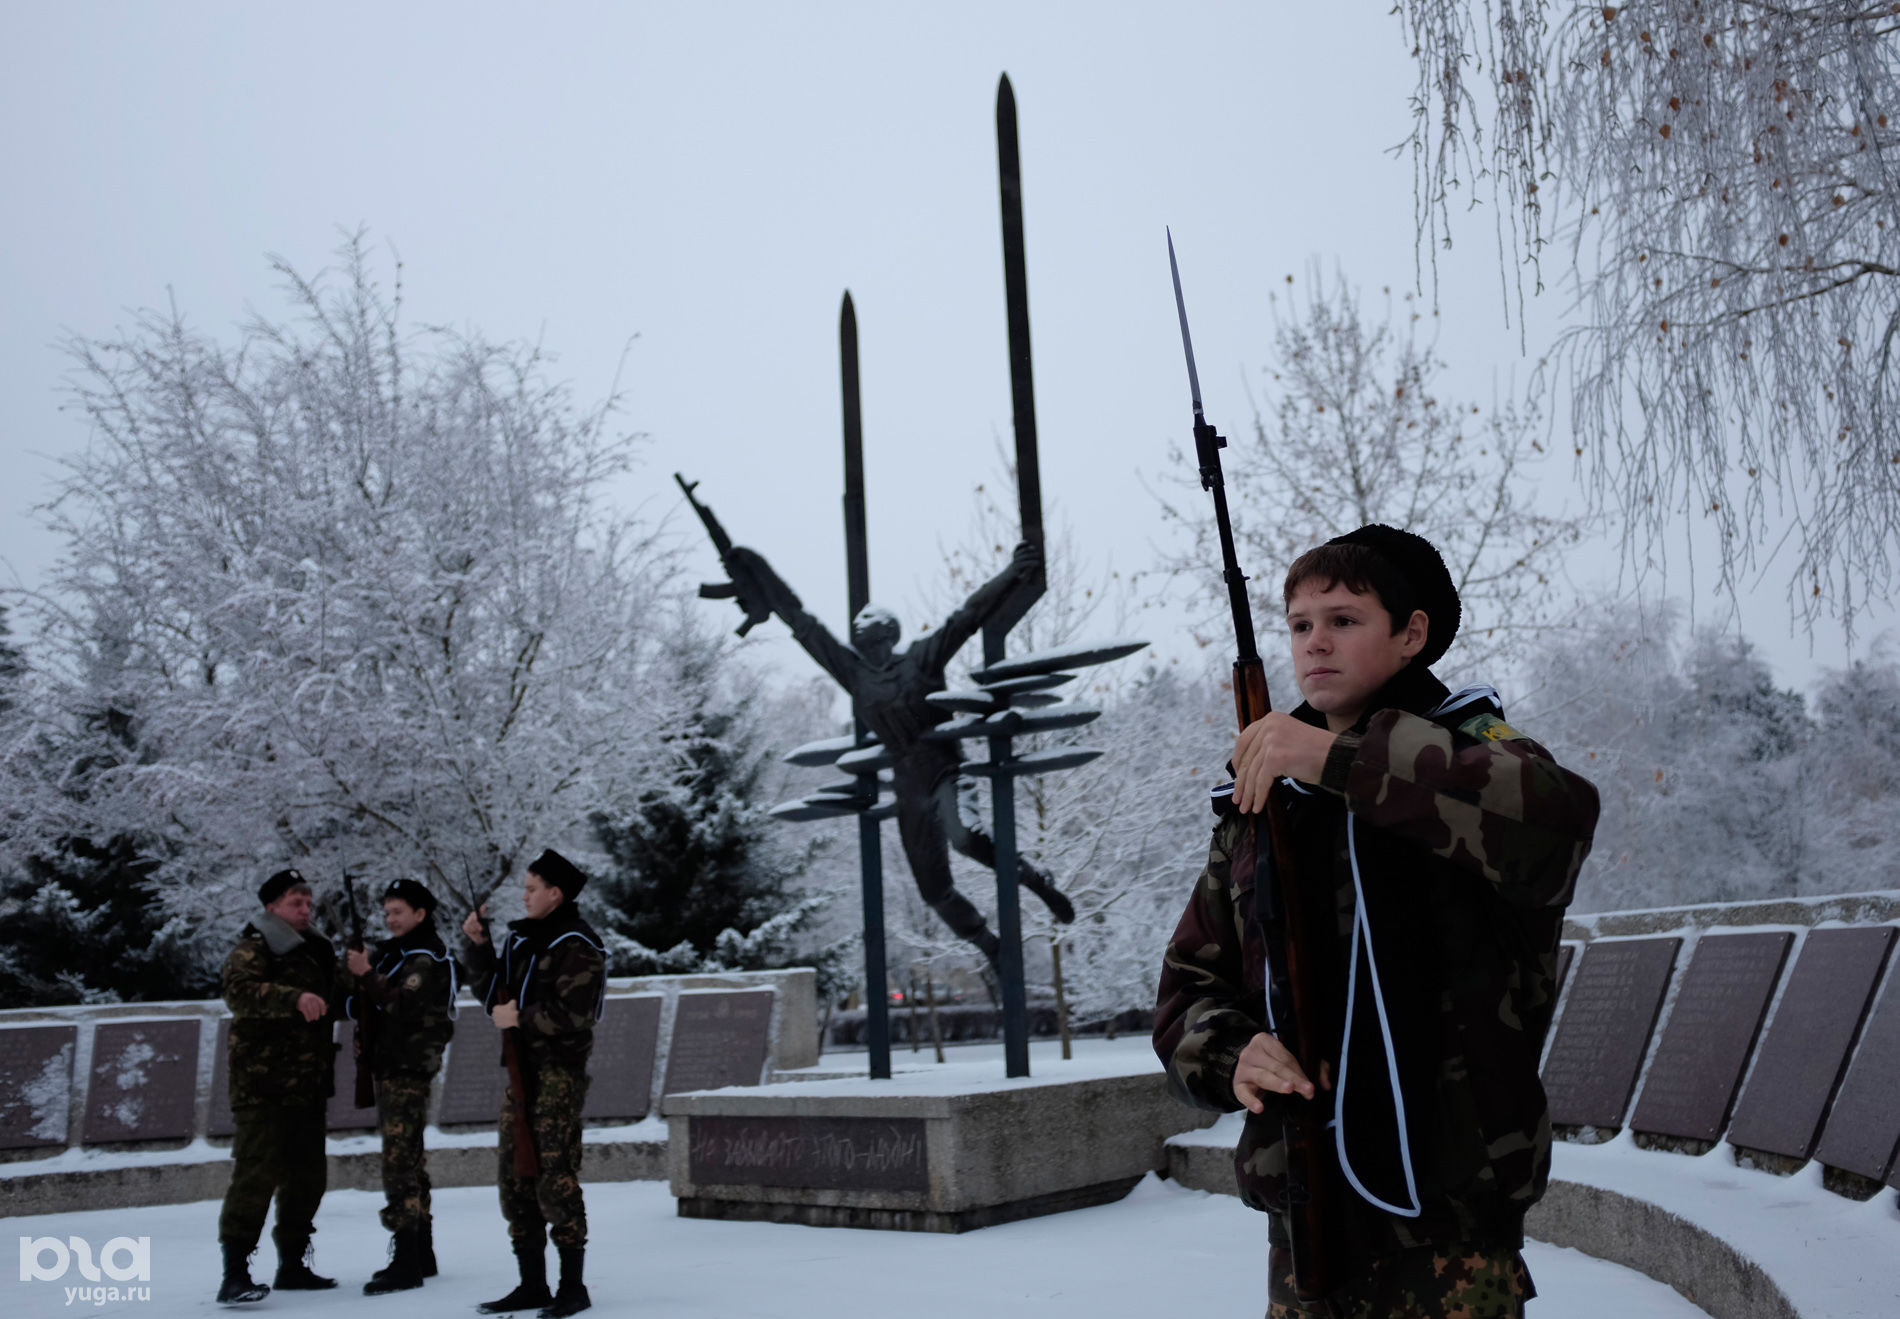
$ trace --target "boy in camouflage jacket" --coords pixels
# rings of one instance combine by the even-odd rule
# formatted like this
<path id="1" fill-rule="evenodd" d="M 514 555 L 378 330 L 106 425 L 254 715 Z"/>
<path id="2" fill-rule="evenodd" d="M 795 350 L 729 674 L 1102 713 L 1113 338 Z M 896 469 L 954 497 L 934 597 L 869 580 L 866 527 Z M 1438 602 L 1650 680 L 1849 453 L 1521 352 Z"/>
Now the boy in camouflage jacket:
<path id="1" fill-rule="evenodd" d="M 274 1195 L 278 1219 L 273 1234 L 280 1261 L 273 1285 L 284 1290 L 331 1288 L 336 1281 L 314 1274 L 306 1260 L 316 1212 L 327 1185 L 325 1135 L 327 1099 L 334 1093 L 334 1024 L 352 980 L 328 940 L 311 928 L 312 890 L 296 870 L 275 872 L 257 891 L 264 908 L 245 928 L 222 968 L 222 994 L 234 1017 L 229 1039 L 228 1076 L 234 1122 L 233 1171 L 218 1223 L 224 1266 L 220 1303 L 261 1301 L 271 1288 L 252 1282 L 247 1269 Z"/>
<path id="2" fill-rule="evenodd" d="M 1164 957 L 1154 1040 L 1176 1095 L 1200 1108 L 1248 1111 L 1235 1162 L 1242 1199 L 1269 1212 L 1270 1317 L 1305 1314 L 1293 1290 L 1284 1210 L 1288 1161 L 1281 1126 L 1296 1105 L 1318 1105 L 1327 1126 L 1327 1175 L 1344 1210 L 1334 1228 L 1344 1280 L 1320 1312 L 1363 1319 L 1455 1313 L 1474 1319 L 1519 1315 L 1534 1290 L 1520 1256 L 1523 1216 L 1546 1189 L 1551 1131 L 1537 1068 L 1552 1012 L 1561 917 L 1595 829 L 1597 792 L 1506 722 L 1491 688 L 1450 693 L 1429 671 L 1458 627 L 1458 596 L 1435 549 L 1412 534 L 1373 525 L 1330 542 L 1295 562 L 1284 586 L 1295 670 L 1305 704 L 1251 724 L 1235 746 L 1235 784 L 1218 790 L 1211 853 Z M 1244 815 L 1257 811 L 1280 781 L 1296 875 L 1312 909 L 1337 915 L 1301 947 L 1316 1002 L 1322 1075 L 1308 1078 L 1272 1027 L 1290 1011 L 1283 976 L 1268 966 L 1267 949 L 1284 945 L 1279 906 L 1260 892 L 1274 878 L 1241 851 Z"/>
<path id="3" fill-rule="evenodd" d="M 374 1076 L 386 1203 L 380 1219 L 392 1235 L 391 1260 L 363 1286 L 367 1296 L 415 1288 L 437 1273 L 432 1241 L 431 1184 L 427 1173 L 424 1140 L 430 1089 L 454 1029 L 456 982 L 454 964 L 435 926 L 436 899 L 424 885 L 413 879 L 398 879 L 383 894 L 384 922 L 392 937 L 378 945 L 373 955 L 357 948 L 346 956 L 359 988 L 345 1003 L 347 1016 L 366 1023 L 364 1056 L 357 1061 Z"/>
<path id="4" fill-rule="evenodd" d="M 484 1005 L 497 1027 L 512 1032 L 527 1096 L 518 1096 L 511 1081 L 499 1118 L 498 1174 L 501 1203 L 522 1279 L 514 1292 L 477 1308 L 488 1314 L 538 1307 L 542 1319 L 561 1319 L 591 1306 L 583 1275 L 587 1223 L 580 1184 L 582 1115 L 589 1083 L 587 1064 L 606 989 L 605 946 L 574 904 L 587 877 L 557 852 L 545 850 L 529 867 L 523 892 L 528 918 L 512 922 L 498 949 L 490 944 L 484 925 L 486 907 L 469 915 L 462 926 L 470 941 L 472 969 L 485 984 Z M 515 1173 L 515 1107 L 524 1097 L 539 1175 L 525 1178 Z M 562 1266 L 558 1292 L 550 1296 L 546 1281 L 545 1242 L 551 1234 Z"/>

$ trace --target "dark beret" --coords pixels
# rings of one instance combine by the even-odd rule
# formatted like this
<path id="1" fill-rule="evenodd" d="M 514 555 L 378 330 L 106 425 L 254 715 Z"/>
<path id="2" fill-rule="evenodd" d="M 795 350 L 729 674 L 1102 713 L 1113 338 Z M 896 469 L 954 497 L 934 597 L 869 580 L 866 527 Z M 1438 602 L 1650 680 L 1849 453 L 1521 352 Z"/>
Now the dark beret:
<path id="1" fill-rule="evenodd" d="M 399 878 L 388 885 L 382 896 L 382 900 L 399 899 L 414 909 L 429 911 L 432 915 L 438 906 L 431 892 L 419 881 L 412 878 Z"/>
<path id="2" fill-rule="evenodd" d="M 1370 524 L 1330 540 L 1328 544 L 1357 544 L 1371 550 L 1400 574 L 1415 589 L 1417 606 L 1429 616 L 1428 639 L 1415 661 L 1422 667 L 1429 667 L 1445 654 L 1458 630 L 1461 619 L 1461 607 L 1457 589 L 1439 551 L 1420 535 L 1381 524 Z"/>
<path id="3" fill-rule="evenodd" d="M 258 896 L 263 905 L 269 906 L 293 888 L 300 887 L 309 888 L 308 883 L 296 869 L 284 869 L 273 874 L 259 887 Z"/>
<path id="4" fill-rule="evenodd" d="M 558 888 L 566 899 L 571 900 L 577 896 L 587 882 L 587 876 L 559 853 L 551 849 L 546 849 L 528 867 L 529 872 L 540 877 L 545 884 Z"/>

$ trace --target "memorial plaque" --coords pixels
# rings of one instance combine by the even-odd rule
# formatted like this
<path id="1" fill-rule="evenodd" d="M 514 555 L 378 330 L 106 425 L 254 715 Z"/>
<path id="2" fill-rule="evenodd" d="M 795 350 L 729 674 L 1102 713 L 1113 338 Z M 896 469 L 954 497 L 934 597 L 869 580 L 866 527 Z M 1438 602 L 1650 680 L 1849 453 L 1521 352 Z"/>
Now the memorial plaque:
<path id="1" fill-rule="evenodd" d="M 201 1020 L 195 1018 L 164 1021 L 98 1023 L 94 1028 L 91 1072 L 85 1112 L 83 1139 L 86 1144 L 111 1142 L 188 1138 L 194 1133 Z"/>
<path id="2" fill-rule="evenodd" d="M 924 1118 L 810 1117 L 775 1115 L 754 1117 L 696 1116 L 690 1120 L 689 1176 L 701 1185 L 744 1185 L 833 1190 L 929 1191 Z"/>
<path id="3" fill-rule="evenodd" d="M 682 991 L 679 996 L 669 1050 L 664 1090 L 667 1094 L 737 1085 L 758 1085 L 767 1056 L 774 994 L 771 990 L 740 991 Z"/>
<path id="4" fill-rule="evenodd" d="M 212 1090 L 207 1121 L 207 1135 L 217 1137 L 230 1137 L 236 1132 L 229 1092 L 229 1041 L 232 1019 L 227 1015 L 219 1020 L 215 1049 Z"/>
<path id="5" fill-rule="evenodd" d="M 1622 1122 L 1659 1011 L 1680 944 L 1679 938 L 1591 942 L 1578 960 L 1577 983 L 1572 988 L 1542 1072 L 1553 1124 L 1616 1127 Z"/>
<path id="6" fill-rule="evenodd" d="M 1900 975 L 1890 975 L 1888 985 L 1869 1019 L 1828 1118 L 1815 1156 L 1824 1164 L 1880 1181 L 1893 1169 L 1896 1147 L 1900 1145 Z"/>
<path id="7" fill-rule="evenodd" d="M 1821 1120 L 1836 1087 L 1894 937 L 1893 926 L 1814 930 L 1807 936 L 1736 1110 L 1727 1138 L 1732 1145 L 1799 1159 L 1811 1154 Z"/>
<path id="8" fill-rule="evenodd" d="M 76 1048 L 77 1027 L 70 1025 L 9 1027 L 0 1030 L 0 1149 L 19 1149 L 66 1145 L 73 1064 Z"/>
<path id="9" fill-rule="evenodd" d="M 594 1027 L 594 1043 L 588 1066 L 590 1085 L 582 1115 L 584 1120 L 639 1120 L 650 1111 L 662 1000 L 660 995 L 608 997 L 601 1018 Z"/>
<path id="10" fill-rule="evenodd" d="M 1630 1126 L 1637 1131 L 1713 1142 L 1721 1136 L 1793 936 L 1786 931 L 1706 936 L 1698 942 L 1649 1069 Z"/>
<path id="11" fill-rule="evenodd" d="M 496 1124 L 506 1090 L 506 1072 L 502 1065 L 500 1034 L 478 1007 L 470 1012 L 466 1003 L 445 1060 L 442 1090 L 437 1125 L 474 1124 Z"/>
<path id="12" fill-rule="evenodd" d="M 1564 990 L 1564 981 L 1570 979 L 1570 959 L 1576 955 L 1577 945 L 1573 943 L 1559 943 L 1557 947 L 1557 995 L 1562 998 Z"/>
<path id="13" fill-rule="evenodd" d="M 326 1129 L 330 1131 L 360 1130 L 377 1127 L 377 1111 L 375 1107 L 357 1108 L 355 1104 L 356 1063 L 354 1053 L 355 1022 L 345 1020 L 335 1023 L 333 1038 L 338 1046 L 334 1071 L 334 1090 L 327 1104 Z"/>

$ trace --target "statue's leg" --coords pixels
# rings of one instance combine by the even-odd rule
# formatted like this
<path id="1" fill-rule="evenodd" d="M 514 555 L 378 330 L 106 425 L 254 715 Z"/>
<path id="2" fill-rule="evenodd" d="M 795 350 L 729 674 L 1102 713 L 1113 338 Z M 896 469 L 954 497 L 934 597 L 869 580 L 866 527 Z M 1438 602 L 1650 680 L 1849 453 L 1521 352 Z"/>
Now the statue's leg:
<path id="1" fill-rule="evenodd" d="M 978 824 L 974 802 L 960 800 L 963 782 L 955 777 L 947 777 L 939 782 L 933 794 L 938 816 L 943 825 L 949 844 L 962 854 L 994 871 L 996 855 L 993 839 Z M 1040 898 L 1059 922 L 1072 922 L 1075 916 L 1073 905 L 1056 887 L 1051 877 L 1019 853 L 1017 859 L 1018 883 Z"/>
<path id="2" fill-rule="evenodd" d="M 940 815 L 929 798 L 918 800 L 899 795 L 897 815 L 900 837 L 920 895 L 957 935 L 976 946 L 994 967 L 1001 945 L 980 911 L 956 889 L 950 866 L 949 849 Z"/>

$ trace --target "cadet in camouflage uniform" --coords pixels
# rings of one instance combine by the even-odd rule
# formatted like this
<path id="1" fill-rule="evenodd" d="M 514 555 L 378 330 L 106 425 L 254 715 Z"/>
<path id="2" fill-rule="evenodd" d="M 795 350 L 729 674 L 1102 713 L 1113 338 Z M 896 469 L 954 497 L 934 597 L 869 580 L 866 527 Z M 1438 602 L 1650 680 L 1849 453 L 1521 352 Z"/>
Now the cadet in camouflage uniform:
<path id="1" fill-rule="evenodd" d="M 336 1280 L 315 1275 L 306 1261 L 315 1215 L 327 1183 L 325 1139 L 326 1104 L 334 1089 L 333 1023 L 351 981 L 331 944 L 310 928 L 313 892 L 297 871 L 285 870 L 272 875 L 258 890 L 264 908 L 244 930 L 222 969 L 222 994 L 234 1017 L 229 1039 L 229 1090 L 235 1125 L 232 1177 L 218 1222 L 225 1270 L 218 1300 L 226 1304 L 261 1300 L 271 1290 L 249 1279 L 248 1264 L 275 1194 L 276 1222 L 273 1234 L 280 1261 L 273 1285 L 288 1290 L 332 1288 Z"/>
<path id="2" fill-rule="evenodd" d="M 1318 1312 L 1361 1319 L 1519 1316 L 1535 1291 L 1521 1258 L 1523 1218 L 1548 1183 L 1551 1131 L 1537 1066 L 1553 1009 L 1561 918 L 1595 831 L 1597 792 L 1506 722 L 1491 688 L 1450 692 L 1428 671 L 1457 630 L 1458 596 L 1435 549 L 1411 534 L 1373 525 L 1327 543 L 1294 563 L 1285 586 L 1295 672 L 1306 704 L 1252 724 L 1235 746 L 1235 784 L 1216 790 L 1218 820 L 1208 860 L 1164 957 L 1154 1040 L 1176 1095 L 1203 1109 L 1248 1111 L 1235 1162 L 1241 1198 L 1269 1216 L 1269 1319 Z M 1284 791 L 1290 850 L 1310 908 L 1337 913 L 1300 948 L 1316 997 L 1321 1075 L 1311 1079 L 1271 1032 L 1289 1011 L 1282 968 L 1269 968 L 1266 950 L 1284 940 L 1280 904 L 1258 900 L 1241 815 L 1259 810 L 1276 780 Z M 1291 1283 L 1284 1118 L 1297 1105 L 1320 1105 L 1328 1176 L 1343 1207 L 1333 1254 L 1345 1279 L 1320 1310 L 1302 1309 Z"/>
<path id="3" fill-rule="evenodd" d="M 347 954 L 348 966 L 357 979 L 358 991 L 346 1001 L 347 1015 L 364 1021 L 365 1056 L 358 1061 L 374 1075 L 386 1203 L 380 1218 L 393 1237 L 390 1264 L 374 1274 L 363 1290 L 370 1295 L 415 1288 L 437 1272 L 433 1253 L 430 1190 L 423 1140 L 431 1084 L 452 1033 L 456 987 L 454 965 L 435 926 L 436 900 L 425 886 L 411 878 L 390 883 L 383 896 L 384 921 L 392 937 L 379 945 L 373 955 L 357 949 Z"/>
<path id="4" fill-rule="evenodd" d="M 529 917 L 512 922 L 498 949 L 490 945 L 483 923 L 487 910 L 470 914 L 462 926 L 471 943 L 471 969 L 488 984 L 483 1002 L 496 1025 L 513 1036 L 527 1094 L 528 1120 L 540 1169 L 534 1179 L 517 1176 L 514 1165 L 516 1095 L 511 1081 L 499 1118 L 498 1174 L 501 1204 L 520 1271 L 520 1285 L 508 1295 L 477 1307 L 486 1314 L 539 1307 L 544 1319 L 577 1314 L 592 1304 L 582 1277 L 587 1228 L 580 1182 L 581 1118 L 589 1083 L 586 1067 L 606 988 L 604 944 L 578 912 L 574 899 L 587 881 L 585 875 L 558 853 L 548 849 L 529 866 L 523 893 Z M 558 1293 L 550 1295 L 546 1280 L 545 1243 L 550 1227 L 561 1265 Z"/>

